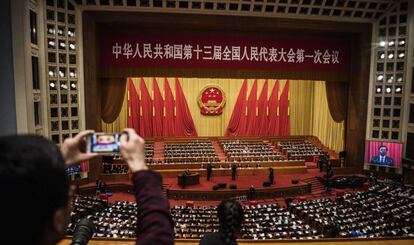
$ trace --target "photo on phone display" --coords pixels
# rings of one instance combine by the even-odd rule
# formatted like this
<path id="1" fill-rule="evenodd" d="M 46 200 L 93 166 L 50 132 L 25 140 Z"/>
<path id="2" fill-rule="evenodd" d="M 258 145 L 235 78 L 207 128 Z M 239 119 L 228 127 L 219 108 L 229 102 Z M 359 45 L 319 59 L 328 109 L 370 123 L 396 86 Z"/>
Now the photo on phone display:
<path id="1" fill-rule="evenodd" d="M 99 133 L 95 133 L 90 137 L 90 141 L 88 145 L 88 148 L 89 152 L 105 154 L 106 153 L 114 153 L 119 152 L 119 148 L 120 144 L 119 139 L 120 135 L 118 134 Z"/>

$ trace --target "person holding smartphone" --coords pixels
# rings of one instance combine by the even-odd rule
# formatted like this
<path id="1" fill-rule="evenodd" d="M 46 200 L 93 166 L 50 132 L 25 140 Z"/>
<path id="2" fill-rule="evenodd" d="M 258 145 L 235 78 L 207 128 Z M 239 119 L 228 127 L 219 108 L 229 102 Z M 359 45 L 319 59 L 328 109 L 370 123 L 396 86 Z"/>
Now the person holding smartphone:
<path id="1" fill-rule="evenodd" d="M 5 200 L 0 203 L 0 216 L 8 222 L 1 230 L 1 235 L 12 239 L 14 244 L 39 244 L 43 245 L 56 244 L 64 237 L 70 218 L 72 199 L 75 190 L 70 187 L 66 172 L 66 168 L 76 165 L 97 155 L 92 153 L 85 153 L 80 150 L 84 144 L 84 138 L 94 132 L 90 130 L 78 133 L 75 137 L 66 139 L 59 147 L 48 139 L 37 135 L 13 135 L 0 137 L 0 187 L 0 194 Z"/>
<path id="2" fill-rule="evenodd" d="M 72 198 L 74 191 L 70 188 L 65 169 L 97 156 L 97 153 L 84 153 L 85 138 L 93 134 L 92 129 L 78 133 L 75 137 L 66 139 L 59 148 L 51 141 L 43 137 L 35 135 L 17 135 L 0 137 L 0 187 L 0 195 L 8 200 L 0 203 L 0 214 L 7 223 L 1 231 L 2 237 L 12 237 L 15 244 L 30 244 L 49 245 L 56 244 L 64 237 L 70 218 Z M 120 151 L 128 165 L 133 173 L 133 182 L 139 208 L 138 215 L 137 244 L 173 244 L 173 227 L 168 202 L 162 195 L 162 182 L 159 174 L 149 170 L 145 163 L 145 141 L 137 135 L 133 129 L 125 129 L 121 139 Z"/>

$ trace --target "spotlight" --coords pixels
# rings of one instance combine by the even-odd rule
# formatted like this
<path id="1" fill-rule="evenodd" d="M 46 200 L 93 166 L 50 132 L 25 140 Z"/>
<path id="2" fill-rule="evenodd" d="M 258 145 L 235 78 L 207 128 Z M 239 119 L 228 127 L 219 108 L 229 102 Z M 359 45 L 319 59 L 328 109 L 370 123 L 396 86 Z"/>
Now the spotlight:
<path id="1" fill-rule="evenodd" d="M 394 45 L 394 41 L 390 41 L 388 44 L 388 46 L 393 46 Z"/>
<path id="2" fill-rule="evenodd" d="M 405 40 L 401 40 L 400 42 L 399 40 L 399 45 L 404 45 L 405 44 Z"/>
<path id="3" fill-rule="evenodd" d="M 386 88 L 386 93 L 391 93 L 391 88 L 389 87 Z"/>
<path id="4" fill-rule="evenodd" d="M 400 93 L 402 89 L 399 87 L 398 87 L 394 90 L 398 93 Z"/>
<path id="5" fill-rule="evenodd" d="M 48 44 L 53 47 L 55 46 L 55 42 L 53 41 L 49 41 Z"/>
<path id="6" fill-rule="evenodd" d="M 55 86 L 56 86 L 54 82 L 50 82 L 50 86 L 51 88 L 55 88 Z"/>
<path id="7" fill-rule="evenodd" d="M 381 81 L 382 80 L 384 76 L 382 75 L 378 75 L 377 78 L 378 81 Z"/>
<path id="8" fill-rule="evenodd" d="M 398 82 L 402 82 L 403 78 L 402 77 L 398 77 L 397 80 Z"/>
<path id="9" fill-rule="evenodd" d="M 398 54 L 399 59 L 400 58 L 402 58 L 406 55 L 403 53 L 402 53 Z"/>
<path id="10" fill-rule="evenodd" d="M 64 48 L 65 46 L 66 48 L 66 44 L 64 42 L 60 42 L 59 45 Z"/>
<path id="11" fill-rule="evenodd" d="M 75 73 L 73 72 L 71 72 L 69 73 L 70 77 L 75 77 Z"/>
<path id="12" fill-rule="evenodd" d="M 74 83 L 72 83 L 71 86 L 72 88 L 76 88 L 76 84 Z"/>
<path id="13" fill-rule="evenodd" d="M 385 47 L 386 43 L 385 41 L 380 41 L 379 45 L 382 47 Z"/>
<path id="14" fill-rule="evenodd" d="M 388 55 L 388 58 L 391 59 L 395 56 L 391 53 L 391 54 Z"/>
<path id="15" fill-rule="evenodd" d="M 49 76 L 53 77 L 54 76 L 54 72 L 52 71 L 50 71 L 48 72 Z"/>
<path id="16" fill-rule="evenodd" d="M 75 45 L 74 44 L 70 44 L 69 47 L 71 50 L 75 50 Z"/>
<path id="17" fill-rule="evenodd" d="M 394 77 L 392 76 L 390 77 L 389 77 L 387 81 L 390 83 L 392 83 L 392 82 L 394 79 Z"/>
<path id="18" fill-rule="evenodd" d="M 385 54 L 383 52 L 380 56 L 381 59 L 384 59 L 385 58 Z"/>
<path id="19" fill-rule="evenodd" d="M 382 90 L 379 86 L 376 90 L 377 93 L 381 93 Z"/>

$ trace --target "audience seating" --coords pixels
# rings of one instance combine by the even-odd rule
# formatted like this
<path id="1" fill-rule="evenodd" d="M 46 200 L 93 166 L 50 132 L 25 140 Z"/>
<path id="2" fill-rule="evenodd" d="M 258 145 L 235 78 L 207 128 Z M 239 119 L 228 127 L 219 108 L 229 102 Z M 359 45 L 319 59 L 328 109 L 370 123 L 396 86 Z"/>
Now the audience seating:
<path id="1" fill-rule="evenodd" d="M 333 225 L 337 227 L 339 237 L 352 237 L 356 236 L 363 237 L 412 236 L 414 236 L 414 189 L 402 186 L 393 182 L 388 183 L 386 182 L 371 187 L 366 191 L 362 191 L 346 194 L 334 201 L 327 199 L 321 199 L 296 203 L 291 205 L 291 211 L 321 231 L 324 232 Z"/>
<path id="2" fill-rule="evenodd" d="M 311 200 L 307 200 L 299 197 L 299 202 L 290 204 L 290 210 L 281 207 L 277 204 L 257 204 L 257 201 L 251 201 L 248 205 L 244 205 L 245 219 L 242 229 L 242 238 L 258 240 L 265 239 L 314 239 L 332 236 L 329 230 L 332 226 L 338 227 L 336 237 L 351 237 L 356 236 L 363 237 L 414 236 L 414 189 L 394 182 L 384 182 L 371 187 L 366 191 L 360 191 L 339 196 L 334 200 L 326 198 Z M 129 238 L 135 238 L 137 204 L 123 201 L 110 205 L 95 197 L 75 197 L 71 221 L 68 230 L 68 235 L 73 233 L 74 225 L 81 217 L 89 217 L 97 227 L 96 237 Z M 171 211 L 175 226 L 175 238 L 188 238 L 199 239 L 203 237 L 205 233 L 215 232 L 219 229 L 216 206 L 194 206 L 194 202 L 187 202 L 185 206 L 174 206 Z"/>
<path id="3" fill-rule="evenodd" d="M 185 143 L 175 144 L 170 143 L 164 145 L 164 163 L 189 163 L 206 162 L 204 163 L 211 162 L 218 162 L 219 160 L 212 144 L 210 141 L 204 141 L 197 140 L 191 141 Z"/>
<path id="4" fill-rule="evenodd" d="M 317 157 L 328 154 L 317 147 L 317 146 L 312 143 L 305 140 L 296 140 L 294 141 L 287 141 L 277 142 L 277 148 L 281 151 L 283 155 L 286 155 L 289 160 L 300 160 L 302 159 L 309 162 L 311 161 L 315 161 L 316 157 Z"/>
<path id="5" fill-rule="evenodd" d="M 263 142 L 253 142 L 237 140 L 219 140 L 224 153 L 226 154 L 226 158 L 228 162 L 246 162 L 250 161 L 261 162 L 265 161 L 268 162 L 284 160 L 286 159 L 281 153 L 276 150 L 272 149 L 272 146 Z"/>

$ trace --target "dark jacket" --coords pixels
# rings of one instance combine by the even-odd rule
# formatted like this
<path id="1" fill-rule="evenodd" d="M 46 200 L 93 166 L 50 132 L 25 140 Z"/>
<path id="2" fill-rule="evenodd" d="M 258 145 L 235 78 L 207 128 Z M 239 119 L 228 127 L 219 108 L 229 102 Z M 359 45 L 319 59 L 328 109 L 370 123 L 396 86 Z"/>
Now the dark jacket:
<path id="1" fill-rule="evenodd" d="M 138 209 L 137 217 L 139 222 L 137 224 L 137 239 L 136 244 L 143 245 L 147 244 L 150 245 L 162 244 L 163 245 L 174 244 L 173 227 L 173 223 L 169 209 L 169 203 L 162 193 L 162 177 L 157 173 L 150 170 L 145 170 L 134 173 L 133 178 L 134 189 L 136 194 L 136 198 Z"/>
<path id="2" fill-rule="evenodd" d="M 374 156 L 373 158 L 372 156 L 371 163 L 373 164 L 377 164 L 387 166 L 393 166 L 393 158 L 386 156 L 385 155 L 384 161 L 382 164 L 380 156 Z"/>

